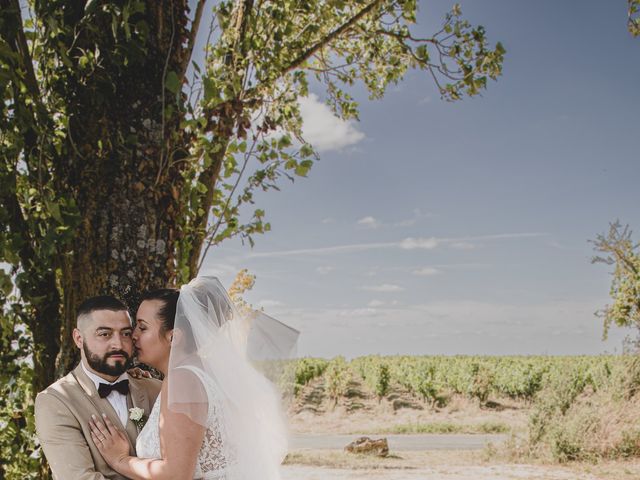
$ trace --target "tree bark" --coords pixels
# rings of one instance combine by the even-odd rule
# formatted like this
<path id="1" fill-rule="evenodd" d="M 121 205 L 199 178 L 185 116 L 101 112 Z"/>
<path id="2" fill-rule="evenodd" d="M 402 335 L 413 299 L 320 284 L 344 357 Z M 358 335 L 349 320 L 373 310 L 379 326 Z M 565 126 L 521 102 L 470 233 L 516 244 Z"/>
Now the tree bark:
<path id="1" fill-rule="evenodd" d="M 71 332 L 75 326 L 77 306 L 86 298 L 100 294 L 112 294 L 123 300 L 135 314 L 140 292 L 151 288 L 164 287 L 175 281 L 175 254 L 173 246 L 180 235 L 176 220 L 182 211 L 173 193 L 181 188 L 180 159 L 185 157 L 187 140 L 179 129 L 183 98 L 167 89 L 166 82 L 170 71 L 183 78 L 184 57 L 187 53 L 185 44 L 188 7 L 186 1 L 165 0 L 161 2 L 147 1 L 145 10 L 136 20 L 145 22 L 150 26 L 143 54 L 125 65 L 109 65 L 109 59 L 105 59 L 105 70 L 87 78 L 69 78 L 60 87 L 60 97 L 69 100 L 66 106 L 69 117 L 69 156 L 57 162 L 55 175 L 58 187 L 72 192 L 81 220 L 68 253 L 62 263 L 61 289 L 64 293 L 60 348 L 55 376 L 62 375 L 74 367 L 79 357 L 77 349 L 71 340 Z M 100 37 L 87 33 L 69 40 L 71 53 L 97 44 L 102 52 L 113 52 L 118 48 L 110 32 L 110 16 L 98 16 Z M 84 12 L 80 9 L 66 13 L 68 22 L 79 21 Z M 111 82 L 111 88 L 104 88 L 104 82 Z"/>

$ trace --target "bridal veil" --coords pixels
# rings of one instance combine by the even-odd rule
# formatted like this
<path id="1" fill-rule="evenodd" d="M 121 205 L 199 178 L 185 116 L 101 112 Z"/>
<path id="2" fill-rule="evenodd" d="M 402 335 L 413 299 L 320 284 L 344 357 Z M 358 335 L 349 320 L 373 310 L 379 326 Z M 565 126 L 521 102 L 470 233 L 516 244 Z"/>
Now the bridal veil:
<path id="1" fill-rule="evenodd" d="M 299 332 L 260 312 L 240 314 L 216 277 L 198 277 L 181 288 L 176 313 L 167 379 L 168 383 L 168 407 L 173 411 L 185 414 L 195 422 L 206 427 L 210 427 L 212 408 L 216 409 L 215 421 L 223 439 L 223 453 L 228 462 L 224 477 L 229 480 L 278 480 L 281 463 L 287 453 L 288 435 L 282 403 L 282 393 L 265 375 L 281 370 L 284 360 L 293 356 Z M 201 385 L 195 383 L 187 371 L 196 372 Z"/>

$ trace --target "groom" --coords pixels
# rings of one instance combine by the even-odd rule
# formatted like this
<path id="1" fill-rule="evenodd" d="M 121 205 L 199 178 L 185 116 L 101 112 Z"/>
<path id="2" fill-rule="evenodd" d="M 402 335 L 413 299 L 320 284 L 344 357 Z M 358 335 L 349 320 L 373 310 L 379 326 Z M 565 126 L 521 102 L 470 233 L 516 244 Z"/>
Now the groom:
<path id="1" fill-rule="evenodd" d="M 73 371 L 38 394 L 35 404 L 35 415 L 37 435 L 56 480 L 95 480 L 124 478 L 108 466 L 90 439 L 89 421 L 94 414 L 97 418 L 104 414 L 117 426 L 125 430 L 130 442 L 130 454 L 135 455 L 135 444 L 139 429 L 130 417 L 129 409 L 135 407 L 145 410 L 143 419 L 147 418 L 160 389 L 161 381 L 148 378 L 132 379 L 126 374 L 133 352 L 132 329 L 131 320 L 126 307 L 122 302 L 112 296 L 99 296 L 88 299 L 78 307 L 77 324 L 73 332 L 73 339 L 81 354 L 81 362 Z"/>

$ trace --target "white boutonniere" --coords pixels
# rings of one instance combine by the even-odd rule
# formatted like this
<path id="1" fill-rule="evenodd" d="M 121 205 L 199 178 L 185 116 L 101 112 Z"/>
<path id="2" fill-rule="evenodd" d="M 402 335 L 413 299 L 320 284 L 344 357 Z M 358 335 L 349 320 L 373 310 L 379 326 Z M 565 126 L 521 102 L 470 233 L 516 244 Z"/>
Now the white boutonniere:
<path id="1" fill-rule="evenodd" d="M 140 431 L 146 422 L 146 418 L 144 414 L 144 410 L 138 407 L 134 407 L 129 409 L 130 414 L 129 417 L 135 424 Z"/>

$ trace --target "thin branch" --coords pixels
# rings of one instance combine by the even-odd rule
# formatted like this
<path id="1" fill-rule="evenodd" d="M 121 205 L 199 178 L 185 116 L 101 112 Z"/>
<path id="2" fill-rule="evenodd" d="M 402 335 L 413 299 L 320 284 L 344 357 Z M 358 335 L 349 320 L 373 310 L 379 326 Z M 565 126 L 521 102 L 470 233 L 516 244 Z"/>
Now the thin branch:
<path id="1" fill-rule="evenodd" d="M 201 256 L 197 269 L 199 271 L 203 263 L 209 249 L 213 245 L 213 241 L 218 230 L 227 211 L 232 198 L 239 184 L 248 164 L 257 142 L 258 136 L 254 136 L 254 139 L 250 149 L 244 156 L 244 162 L 241 170 L 231 191 L 228 196 L 227 200 L 215 226 L 212 230 L 210 234 L 207 235 L 209 238 L 206 246 Z"/>
<path id="2" fill-rule="evenodd" d="M 181 80 L 186 73 L 190 59 L 191 59 L 202 16 L 203 12 L 206 2 L 206 0 L 199 0 L 195 11 L 194 18 L 191 24 L 191 29 L 188 35 L 188 41 L 182 66 L 181 71 Z"/>
<path id="3" fill-rule="evenodd" d="M 375 34 L 379 34 L 393 37 L 399 40 L 409 40 L 413 42 L 420 43 L 430 43 L 435 44 L 440 43 L 434 38 L 436 37 L 430 38 L 414 38 L 410 33 L 405 34 L 397 33 L 382 29 L 375 30 Z"/>
<path id="4" fill-rule="evenodd" d="M 205 60 L 204 58 L 205 69 L 208 62 L 210 54 L 209 50 L 209 46 L 211 42 L 211 36 L 212 38 L 214 32 L 217 28 L 217 25 L 215 25 L 215 19 L 216 19 L 215 15 L 212 15 L 212 18 L 209 27 L 209 29 L 205 46 Z"/>
<path id="5" fill-rule="evenodd" d="M 162 107 L 161 118 L 161 127 L 162 139 L 160 157 L 160 165 L 155 182 L 155 186 L 157 186 L 160 180 L 165 163 L 164 159 L 165 141 L 165 124 L 166 120 L 165 105 L 165 98 L 166 94 L 165 89 L 166 76 L 173 46 L 175 33 L 174 9 L 172 5 L 171 12 L 171 21 L 172 31 L 170 39 L 170 42 L 166 57 L 162 75 L 162 82 L 161 86 L 162 90 L 161 97 Z M 168 154 L 167 155 L 167 163 L 168 161 Z"/>
<path id="6" fill-rule="evenodd" d="M 9 8 L 15 9 L 17 26 L 16 45 L 22 64 L 22 65 L 26 72 L 25 82 L 37 102 L 41 98 L 40 91 L 36 77 L 31 56 L 23 27 L 23 23 L 20 9 L 19 0 L 11 0 Z M 2 5 L 3 10 L 7 9 L 7 5 Z M 3 0 L 2 4 L 6 4 Z"/>
<path id="7" fill-rule="evenodd" d="M 297 68 L 314 55 L 318 51 L 330 43 L 335 39 L 350 29 L 360 20 L 382 3 L 382 0 L 375 0 L 361 10 L 347 21 L 327 35 L 303 52 L 286 66 L 283 69 L 278 77 L 282 77 L 291 71 Z M 260 84 L 246 92 L 250 95 L 261 90 L 264 85 Z"/>
<path id="8" fill-rule="evenodd" d="M 287 66 L 283 69 L 282 74 L 283 75 L 298 67 L 307 60 L 315 53 L 355 25 L 360 20 L 373 10 L 377 6 L 381 3 L 381 0 L 376 0 L 367 6 L 346 22 L 337 28 L 297 57 Z"/>
<path id="9" fill-rule="evenodd" d="M 198 177 L 198 181 L 207 187 L 201 206 L 204 213 L 200 215 L 196 213 L 193 224 L 197 232 L 201 227 L 204 232 L 208 223 L 209 211 L 213 204 L 214 192 L 229 141 L 230 134 L 218 141 L 220 148 L 213 158 L 210 166 L 202 171 Z M 246 29 L 254 0 L 237 0 L 235 12 L 236 17 L 234 22 L 234 42 L 225 58 L 225 62 L 227 66 L 235 65 L 239 58 L 243 58 Z M 202 243 L 206 237 L 206 232 L 202 238 L 198 238 L 190 255 L 189 264 L 192 275 L 195 275 L 199 268 L 200 254 L 202 250 Z M 230 122 L 222 128 L 231 132 L 236 125 L 241 112 L 235 111 L 231 115 Z M 241 100 L 242 92 L 238 92 L 235 97 L 229 101 L 231 105 Z"/>

